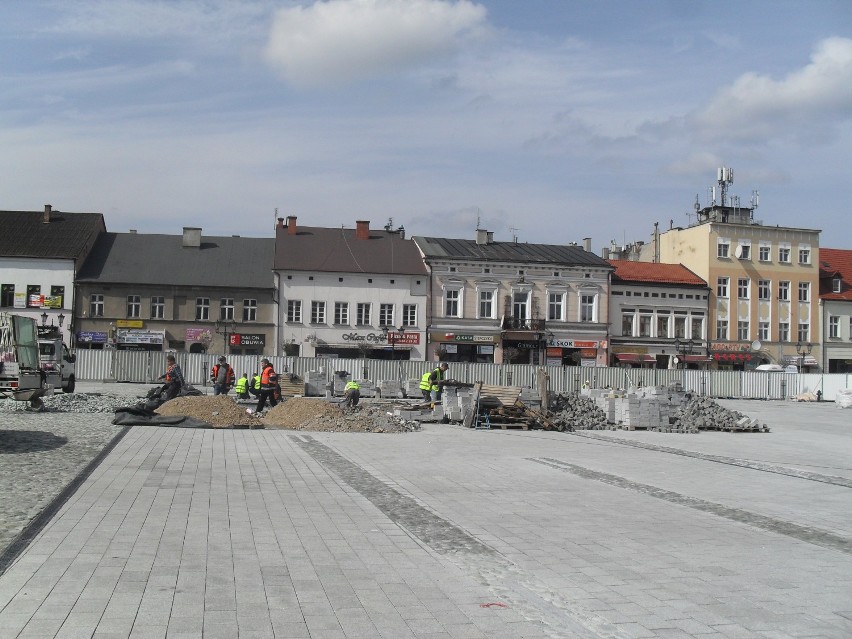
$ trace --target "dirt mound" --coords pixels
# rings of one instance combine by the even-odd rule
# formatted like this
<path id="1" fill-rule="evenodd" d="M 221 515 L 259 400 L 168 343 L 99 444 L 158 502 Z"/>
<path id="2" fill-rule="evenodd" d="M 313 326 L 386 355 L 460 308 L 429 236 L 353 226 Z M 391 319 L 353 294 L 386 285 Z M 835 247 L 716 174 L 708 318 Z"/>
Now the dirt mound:
<path id="1" fill-rule="evenodd" d="M 363 404 L 351 409 L 342 408 L 323 399 L 291 398 L 271 409 L 262 420 L 267 428 L 280 428 L 319 432 L 406 432 L 419 429 L 416 422 L 407 422 L 389 414 L 385 408 Z"/>
<path id="2" fill-rule="evenodd" d="M 259 419 L 252 415 L 247 414 L 245 408 L 237 405 L 233 400 L 226 396 L 220 395 L 218 396 L 194 396 L 178 397 L 162 404 L 155 412 L 161 415 L 175 416 L 175 415 L 192 417 L 209 423 L 213 426 L 220 428 L 238 426 L 257 428 L 262 428 L 263 424 Z"/>

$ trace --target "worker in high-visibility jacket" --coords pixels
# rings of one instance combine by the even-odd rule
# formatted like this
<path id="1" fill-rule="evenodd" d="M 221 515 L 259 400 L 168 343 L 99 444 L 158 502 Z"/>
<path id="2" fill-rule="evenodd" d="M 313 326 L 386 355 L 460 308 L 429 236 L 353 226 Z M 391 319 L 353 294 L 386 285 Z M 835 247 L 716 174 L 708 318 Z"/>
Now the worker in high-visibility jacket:
<path id="1" fill-rule="evenodd" d="M 442 388 L 448 366 L 445 361 L 433 370 L 429 371 L 422 376 L 419 388 L 421 389 L 425 400 L 435 402 L 439 401 L 441 397 Z"/>
<path id="2" fill-rule="evenodd" d="M 251 395 L 258 398 L 261 390 L 261 376 L 257 373 L 253 373 L 248 386 L 248 391 Z"/>
<path id="3" fill-rule="evenodd" d="M 261 388 L 256 413 L 261 413 L 266 405 L 267 401 L 271 407 L 277 406 L 277 400 L 275 396 L 275 392 L 278 387 L 278 376 L 273 367 L 267 358 L 261 359 Z"/>
<path id="4" fill-rule="evenodd" d="M 358 405 L 360 398 L 360 386 L 355 380 L 351 380 L 344 386 L 344 394 L 345 400 L 344 404 L 347 406 L 353 407 Z"/>
<path id="5" fill-rule="evenodd" d="M 248 390 L 248 378 L 246 373 L 242 373 L 244 374 L 236 381 L 234 388 L 238 399 L 248 399 L 250 398 Z"/>

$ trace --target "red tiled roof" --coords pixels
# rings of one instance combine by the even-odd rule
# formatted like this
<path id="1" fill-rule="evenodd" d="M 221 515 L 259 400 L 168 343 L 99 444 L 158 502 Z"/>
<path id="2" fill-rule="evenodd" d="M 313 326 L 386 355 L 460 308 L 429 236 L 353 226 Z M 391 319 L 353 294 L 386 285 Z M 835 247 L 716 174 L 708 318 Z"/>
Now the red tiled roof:
<path id="1" fill-rule="evenodd" d="M 616 268 L 612 278 L 613 283 L 622 282 L 649 283 L 696 286 L 705 288 L 709 287 L 705 281 L 690 270 L 681 264 L 672 264 L 641 262 L 622 260 L 609 260 L 610 264 Z"/>
<path id="2" fill-rule="evenodd" d="M 819 250 L 820 272 L 820 298 L 827 300 L 839 300 L 852 301 L 852 250 L 821 248 Z M 835 274 L 839 274 L 841 278 L 841 291 L 837 293 L 833 292 L 832 283 Z"/>

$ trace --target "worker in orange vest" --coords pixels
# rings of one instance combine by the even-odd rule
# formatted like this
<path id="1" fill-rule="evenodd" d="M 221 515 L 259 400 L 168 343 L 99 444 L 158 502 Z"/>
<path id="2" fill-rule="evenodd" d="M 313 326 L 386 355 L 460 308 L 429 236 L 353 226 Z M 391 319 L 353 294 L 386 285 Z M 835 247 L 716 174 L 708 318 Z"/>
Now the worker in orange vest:
<path id="1" fill-rule="evenodd" d="M 256 413 L 260 413 L 265 407 L 268 400 L 271 407 L 277 406 L 277 401 L 275 394 L 278 387 L 278 376 L 273 367 L 267 358 L 261 359 L 261 388 Z"/>

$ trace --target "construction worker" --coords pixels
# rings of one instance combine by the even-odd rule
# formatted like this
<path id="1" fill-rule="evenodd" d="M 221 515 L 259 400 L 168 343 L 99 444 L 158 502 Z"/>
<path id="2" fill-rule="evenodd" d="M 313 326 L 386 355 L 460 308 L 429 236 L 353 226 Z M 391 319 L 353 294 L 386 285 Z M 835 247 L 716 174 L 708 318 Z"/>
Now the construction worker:
<path id="1" fill-rule="evenodd" d="M 256 413 L 260 413 L 265 407 L 268 400 L 272 408 L 278 404 L 275 396 L 275 392 L 278 387 L 278 376 L 273 367 L 267 358 L 261 359 L 261 388 Z"/>
<path id="2" fill-rule="evenodd" d="M 225 396 L 234 384 L 235 374 L 232 367 L 227 363 L 225 356 L 219 356 L 217 364 L 213 366 L 211 373 L 211 379 L 213 383 L 213 387 L 214 395 L 224 394 Z"/>
<path id="3" fill-rule="evenodd" d="M 248 391 L 251 395 L 255 397 L 259 397 L 261 389 L 261 377 L 258 373 L 253 373 L 250 381 L 248 387 Z"/>
<path id="4" fill-rule="evenodd" d="M 345 406 L 354 407 L 358 405 L 360 398 L 360 385 L 355 380 L 351 380 L 344 386 Z"/>
<path id="5" fill-rule="evenodd" d="M 185 384 L 185 381 L 180 366 L 176 364 L 176 360 L 174 355 L 167 355 L 167 369 L 165 373 L 158 378 L 158 380 L 165 380 L 165 386 L 161 395 L 163 399 L 167 401 L 172 399 L 177 396 Z"/>
<path id="6" fill-rule="evenodd" d="M 429 371 L 422 376 L 419 388 L 423 391 L 424 400 L 435 402 L 441 400 L 441 394 L 445 373 L 448 368 L 448 364 L 444 362 L 433 370 Z"/>
<path id="7" fill-rule="evenodd" d="M 247 374 L 243 372 L 243 374 L 236 382 L 234 387 L 237 399 L 249 399 L 250 397 L 248 389 L 248 383 L 249 385 Z"/>

